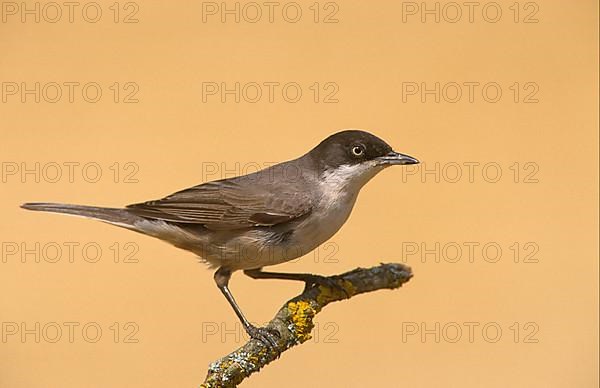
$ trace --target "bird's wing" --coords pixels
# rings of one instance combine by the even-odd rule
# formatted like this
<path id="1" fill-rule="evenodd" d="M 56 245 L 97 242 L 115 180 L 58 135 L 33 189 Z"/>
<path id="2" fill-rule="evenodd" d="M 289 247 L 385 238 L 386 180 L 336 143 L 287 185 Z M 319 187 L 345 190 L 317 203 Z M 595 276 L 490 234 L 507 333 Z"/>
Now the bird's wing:
<path id="1" fill-rule="evenodd" d="M 136 215 L 149 218 L 182 223 L 201 224 L 210 229 L 237 229 L 258 226 L 271 226 L 291 221 L 310 213 L 312 209 L 311 198 L 297 190 L 273 192 L 277 189 L 274 185 L 240 185 L 239 181 L 233 180 L 210 182 L 177 192 L 162 199 L 135 204 L 127 205 L 127 210 Z"/>

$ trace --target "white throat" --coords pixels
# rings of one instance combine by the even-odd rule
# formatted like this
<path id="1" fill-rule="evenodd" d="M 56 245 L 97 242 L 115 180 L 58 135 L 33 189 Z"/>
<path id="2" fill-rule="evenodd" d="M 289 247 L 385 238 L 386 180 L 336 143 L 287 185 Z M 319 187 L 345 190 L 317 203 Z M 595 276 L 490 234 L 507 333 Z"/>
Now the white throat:
<path id="1" fill-rule="evenodd" d="M 349 217 L 361 187 L 385 167 L 376 165 L 376 162 L 368 162 L 355 165 L 345 165 L 323 172 L 316 182 L 318 189 L 318 199 L 314 206 L 313 214 L 298 226 L 294 235 L 298 237 L 293 243 L 300 247 L 304 253 L 309 252 L 330 238 L 339 230 Z"/>
<path id="2" fill-rule="evenodd" d="M 330 170 L 326 170 L 320 177 L 320 185 L 323 191 L 329 192 L 332 194 L 352 194 L 356 195 L 364 185 L 378 173 L 386 167 L 374 161 L 370 161 L 351 165 L 347 164 Z"/>

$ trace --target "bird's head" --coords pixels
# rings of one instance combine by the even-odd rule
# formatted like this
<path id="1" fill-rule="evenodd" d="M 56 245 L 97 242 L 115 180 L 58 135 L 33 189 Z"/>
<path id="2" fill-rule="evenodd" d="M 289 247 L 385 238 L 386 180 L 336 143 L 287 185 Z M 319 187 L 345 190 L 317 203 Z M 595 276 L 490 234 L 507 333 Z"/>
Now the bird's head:
<path id="1" fill-rule="evenodd" d="M 322 179 L 335 179 L 349 183 L 355 183 L 361 186 L 386 167 L 394 165 L 401 165 L 418 164 L 418 160 L 408 155 L 396 152 L 385 141 L 370 133 L 360 130 L 345 130 L 329 136 L 307 154 L 316 166 Z"/>

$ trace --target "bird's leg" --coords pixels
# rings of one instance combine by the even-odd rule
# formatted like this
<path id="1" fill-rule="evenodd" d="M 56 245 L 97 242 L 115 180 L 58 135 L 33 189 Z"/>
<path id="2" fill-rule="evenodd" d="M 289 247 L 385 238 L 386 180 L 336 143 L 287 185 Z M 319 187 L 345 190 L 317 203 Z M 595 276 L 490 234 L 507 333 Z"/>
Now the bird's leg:
<path id="1" fill-rule="evenodd" d="M 272 349 L 276 349 L 278 345 L 278 341 L 279 333 L 275 330 L 271 330 L 264 328 L 257 327 L 251 324 L 244 315 L 235 300 L 228 287 L 229 280 L 231 276 L 231 271 L 221 266 L 214 274 L 214 278 L 217 285 L 235 312 L 242 324 L 245 330 L 251 338 L 259 340 L 268 347 Z"/>
<path id="2" fill-rule="evenodd" d="M 262 271 L 262 268 L 245 270 L 244 269 L 244 274 L 254 279 L 276 279 L 300 281 L 305 282 L 305 291 L 310 287 L 314 285 L 320 285 L 338 290 L 344 293 L 348 297 L 350 296 L 347 291 L 333 278 L 327 277 L 320 275 L 305 273 L 283 273 Z"/>

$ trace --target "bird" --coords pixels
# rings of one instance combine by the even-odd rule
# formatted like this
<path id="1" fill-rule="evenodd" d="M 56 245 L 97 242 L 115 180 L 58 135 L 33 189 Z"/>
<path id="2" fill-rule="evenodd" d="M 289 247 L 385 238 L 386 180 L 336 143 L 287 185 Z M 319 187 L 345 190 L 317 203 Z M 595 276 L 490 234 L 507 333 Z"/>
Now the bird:
<path id="1" fill-rule="evenodd" d="M 276 347 L 279 335 L 274 330 L 255 326 L 245 316 L 231 293 L 229 282 L 233 272 L 240 271 L 253 279 L 281 279 L 302 281 L 307 285 L 331 285 L 331 279 L 318 274 L 267 272 L 262 268 L 296 259 L 312 251 L 328 240 L 342 227 L 349 217 L 362 187 L 382 170 L 394 165 L 408 165 L 420 163 L 415 157 L 396 152 L 382 139 L 364 130 L 348 129 L 330 135 L 305 154 L 295 159 L 270 166 L 250 174 L 203 183 L 174 193 L 160 199 L 127 205 L 122 208 L 114 208 L 56 203 L 25 203 L 20 206 L 27 210 L 61 213 L 94 219 L 160 239 L 197 255 L 209 268 L 214 269 L 214 281 L 234 311 L 248 335 L 270 347 Z"/>

